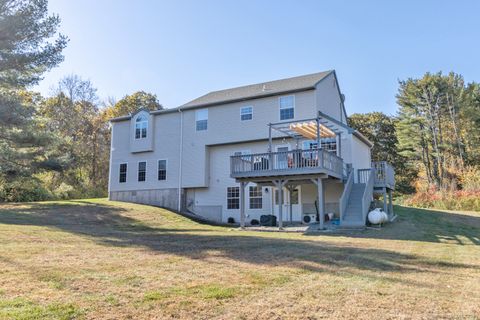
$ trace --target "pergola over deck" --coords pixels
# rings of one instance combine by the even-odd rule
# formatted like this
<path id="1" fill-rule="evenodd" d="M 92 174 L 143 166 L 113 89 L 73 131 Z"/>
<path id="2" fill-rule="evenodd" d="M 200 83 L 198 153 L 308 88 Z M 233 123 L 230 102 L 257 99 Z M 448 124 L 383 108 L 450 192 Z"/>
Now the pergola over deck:
<path id="1" fill-rule="evenodd" d="M 327 116 L 320 112 L 317 118 L 271 123 L 268 124 L 269 130 L 269 143 L 268 152 L 272 152 L 272 135 L 273 131 L 279 132 L 286 136 L 295 140 L 296 142 L 296 149 L 299 149 L 298 143 L 300 139 L 304 139 L 315 140 L 317 143 L 318 149 L 321 149 L 321 138 L 334 138 L 338 137 L 337 155 L 341 157 L 341 137 L 342 131 L 346 131 L 343 123 L 342 125 L 332 123 L 330 119 L 326 119 Z"/>

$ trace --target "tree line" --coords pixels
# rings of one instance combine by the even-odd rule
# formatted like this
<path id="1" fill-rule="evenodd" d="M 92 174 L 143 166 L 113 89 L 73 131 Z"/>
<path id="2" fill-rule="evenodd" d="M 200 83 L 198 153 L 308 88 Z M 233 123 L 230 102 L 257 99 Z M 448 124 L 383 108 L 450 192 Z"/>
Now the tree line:
<path id="1" fill-rule="evenodd" d="M 42 79 L 42 75 L 63 61 L 62 51 L 68 45 L 68 38 L 57 31 L 60 21 L 58 15 L 48 15 L 47 0 L 0 0 L 0 201 L 30 201 L 57 198 L 72 198 L 105 196 L 107 191 L 110 144 L 109 118 L 136 112 L 140 108 L 154 110 L 163 108 L 155 95 L 141 91 L 126 96 L 119 100 L 100 101 L 93 83 L 71 74 L 61 79 L 47 98 L 31 90 Z M 474 82 L 466 83 L 460 74 L 427 73 L 422 78 L 400 81 L 397 96 L 398 114 L 391 116 L 378 112 L 352 115 L 348 122 L 374 142 L 372 161 L 390 161 L 396 168 L 397 190 L 406 194 L 431 190 L 435 192 L 449 192 L 459 190 L 480 191 L 480 85 Z"/>
<path id="2" fill-rule="evenodd" d="M 422 78 L 400 81 L 396 97 L 399 108 L 397 115 L 391 116 L 380 113 L 355 114 L 350 117 L 350 125 L 359 130 L 375 143 L 372 156 L 375 161 L 386 160 L 394 164 L 399 190 L 404 193 L 432 191 L 445 193 L 459 190 L 480 191 L 480 86 L 477 82 L 466 83 L 461 75 L 452 72 L 446 75 L 439 73 L 426 73 Z"/>

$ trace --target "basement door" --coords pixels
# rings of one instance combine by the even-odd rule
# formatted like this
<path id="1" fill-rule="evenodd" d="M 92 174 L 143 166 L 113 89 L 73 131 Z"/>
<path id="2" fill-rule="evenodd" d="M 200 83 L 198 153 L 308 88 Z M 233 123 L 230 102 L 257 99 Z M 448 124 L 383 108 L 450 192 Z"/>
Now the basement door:
<path id="1" fill-rule="evenodd" d="M 302 217 L 301 198 L 301 186 L 297 186 L 293 191 L 290 198 L 290 196 L 288 191 L 285 187 L 283 191 L 284 203 L 282 209 L 283 222 L 289 222 L 290 220 L 300 222 Z M 279 201 L 279 195 L 278 190 L 274 187 L 275 192 L 274 193 L 274 202 L 273 200 L 274 206 L 273 211 L 275 215 L 279 218 L 279 209 L 278 205 Z M 292 209 L 290 212 L 290 202 L 292 205 Z"/>

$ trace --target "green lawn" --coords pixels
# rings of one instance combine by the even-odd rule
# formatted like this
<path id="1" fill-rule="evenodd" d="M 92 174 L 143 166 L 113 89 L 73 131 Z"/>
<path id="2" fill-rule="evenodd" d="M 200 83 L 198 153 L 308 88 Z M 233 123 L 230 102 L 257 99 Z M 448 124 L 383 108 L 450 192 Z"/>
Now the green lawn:
<path id="1" fill-rule="evenodd" d="M 449 212 L 396 207 L 397 221 L 381 229 L 335 234 L 306 234 L 253 232 L 199 224 L 160 208 L 101 200 L 91 200 L 0 205 L 0 319 L 68 319 L 72 318 L 101 319 L 130 319 L 173 318 L 200 319 L 318 319 L 322 318 L 389 319 L 432 319 L 437 318 L 480 319 L 480 213 Z"/>

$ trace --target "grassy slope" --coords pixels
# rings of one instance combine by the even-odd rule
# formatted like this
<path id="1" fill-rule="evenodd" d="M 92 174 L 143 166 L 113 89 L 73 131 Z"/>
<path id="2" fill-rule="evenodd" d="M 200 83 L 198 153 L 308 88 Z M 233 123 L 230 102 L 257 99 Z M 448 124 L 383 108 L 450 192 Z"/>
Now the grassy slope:
<path id="1" fill-rule="evenodd" d="M 132 318 L 258 318 L 345 318 L 368 319 L 405 318 L 480 318 L 480 213 L 452 213 L 397 207 L 398 221 L 382 229 L 345 234 L 308 235 L 277 233 L 256 233 L 198 224 L 159 208 L 100 200 L 0 205 L 0 319 L 5 318 L 88 318 L 107 319 Z"/>

